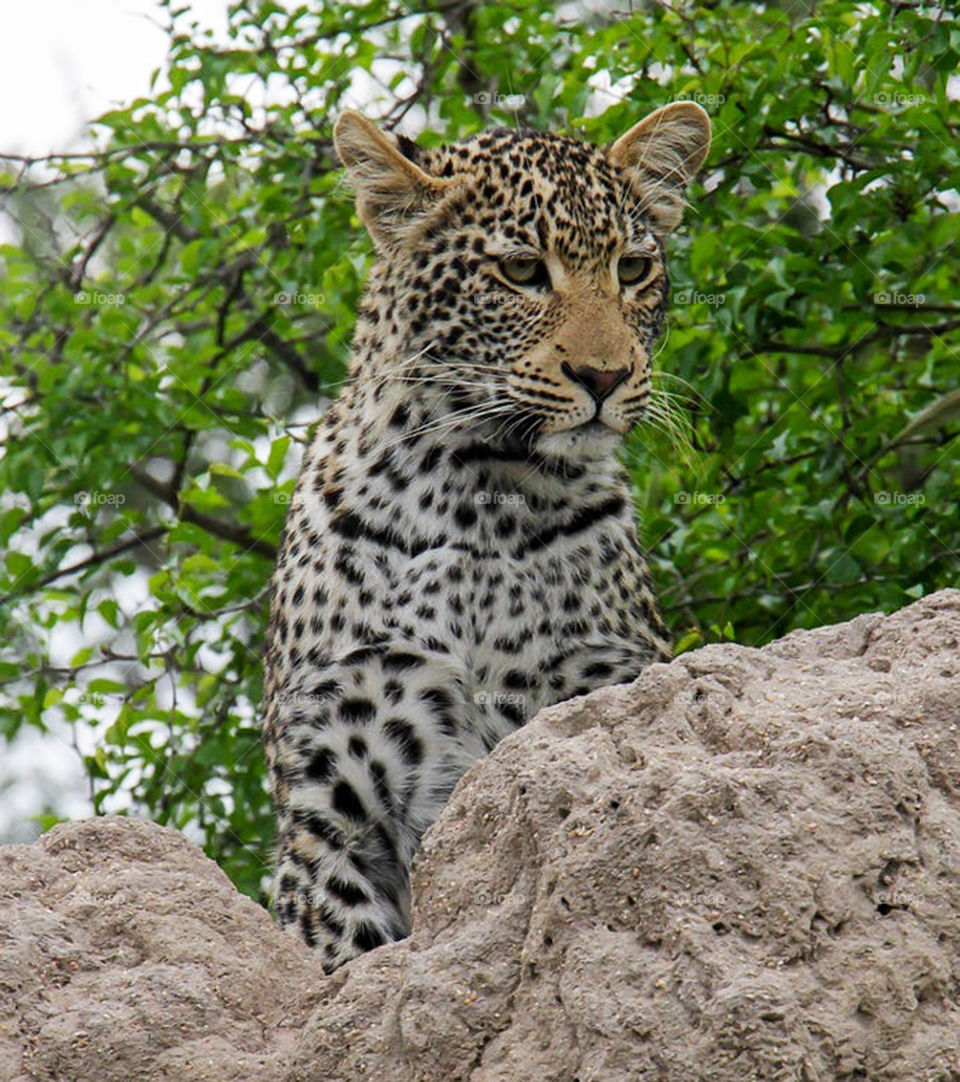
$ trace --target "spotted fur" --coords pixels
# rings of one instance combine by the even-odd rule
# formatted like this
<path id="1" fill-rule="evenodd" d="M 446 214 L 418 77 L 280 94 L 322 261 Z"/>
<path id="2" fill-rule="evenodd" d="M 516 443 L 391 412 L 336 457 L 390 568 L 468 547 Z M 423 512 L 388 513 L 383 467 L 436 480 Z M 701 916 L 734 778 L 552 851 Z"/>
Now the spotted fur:
<path id="1" fill-rule="evenodd" d="M 667 289 L 663 234 L 678 222 L 686 184 L 705 156 L 710 130 L 704 113 L 691 103 L 659 109 L 607 149 L 555 134 L 496 130 L 435 150 L 385 135 L 356 113 L 343 114 L 335 131 L 338 152 L 356 189 L 359 214 L 374 238 L 378 254 L 358 314 L 350 380 L 322 423 L 306 456 L 291 505 L 275 574 L 266 664 L 265 735 L 280 830 L 274 900 L 280 920 L 322 952 L 328 972 L 361 952 L 409 934 L 409 868 L 420 839 L 469 765 L 546 705 L 626 680 L 671 652 L 635 529 L 627 478 L 615 455 L 623 434 L 642 418 L 650 389 L 650 355 L 664 319 Z"/>

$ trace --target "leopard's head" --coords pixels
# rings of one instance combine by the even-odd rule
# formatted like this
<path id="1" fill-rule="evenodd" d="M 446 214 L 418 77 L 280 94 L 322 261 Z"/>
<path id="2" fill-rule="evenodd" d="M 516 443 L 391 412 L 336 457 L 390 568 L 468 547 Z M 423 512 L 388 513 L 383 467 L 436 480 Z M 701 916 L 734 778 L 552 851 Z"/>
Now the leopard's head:
<path id="1" fill-rule="evenodd" d="M 498 129 L 432 150 L 382 132 L 355 111 L 342 114 L 335 127 L 335 145 L 356 190 L 359 214 L 374 240 L 378 256 L 363 304 L 356 345 L 361 365 L 380 366 L 374 374 L 392 398 L 419 396 L 448 427 L 492 443 L 519 444 L 548 453 L 609 449 L 642 418 L 651 390 L 651 352 L 664 320 L 668 282 L 663 237 L 681 221 L 686 186 L 703 163 L 711 139 L 709 120 L 699 105 L 680 101 L 653 112 L 609 146 L 599 147 L 556 134 Z"/>

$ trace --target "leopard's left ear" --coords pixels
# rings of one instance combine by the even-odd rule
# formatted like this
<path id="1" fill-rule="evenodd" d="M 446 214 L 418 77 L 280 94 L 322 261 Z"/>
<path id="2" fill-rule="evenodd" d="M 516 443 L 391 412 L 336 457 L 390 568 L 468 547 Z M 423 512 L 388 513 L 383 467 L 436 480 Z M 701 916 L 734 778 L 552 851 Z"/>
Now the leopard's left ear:
<path id="1" fill-rule="evenodd" d="M 402 243 L 405 236 L 456 182 L 450 178 L 433 177 L 418 166 L 401 148 L 404 142 L 412 152 L 417 148 L 408 141 L 398 141 L 381 131 L 362 115 L 354 111 L 345 111 L 338 117 L 333 131 L 334 145 L 355 190 L 358 213 L 376 244 L 389 247 Z"/>
<path id="2" fill-rule="evenodd" d="M 651 216 L 654 226 L 666 231 L 675 228 L 681 221 L 685 199 L 685 190 L 704 162 L 710 146 L 711 131 L 709 117 L 703 108 L 693 102 L 684 101 L 670 104 L 655 111 L 636 124 L 608 148 L 608 159 L 615 168 L 626 173 L 640 200 L 642 210 Z"/>

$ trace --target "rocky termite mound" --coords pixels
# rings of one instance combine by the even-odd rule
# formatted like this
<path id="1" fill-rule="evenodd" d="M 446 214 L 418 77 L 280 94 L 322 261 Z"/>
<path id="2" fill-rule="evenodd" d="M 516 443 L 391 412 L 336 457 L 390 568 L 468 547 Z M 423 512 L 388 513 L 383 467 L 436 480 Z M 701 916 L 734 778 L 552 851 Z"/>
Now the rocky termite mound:
<path id="1" fill-rule="evenodd" d="M 714 645 L 651 668 L 637 681 L 546 710 L 469 772 L 425 840 L 415 871 L 415 933 L 325 977 L 317 960 L 232 887 L 217 867 L 176 833 L 138 820 L 111 818 L 59 826 L 33 845 L 0 848 L 0 1082 L 192 1082 L 236 1079 L 285 1082 L 649 1082 L 780 1080 L 910 1082 L 960 1078 L 960 594 L 946 590 L 888 617 L 868 614 L 845 625 L 795 633 L 761 650 Z"/>

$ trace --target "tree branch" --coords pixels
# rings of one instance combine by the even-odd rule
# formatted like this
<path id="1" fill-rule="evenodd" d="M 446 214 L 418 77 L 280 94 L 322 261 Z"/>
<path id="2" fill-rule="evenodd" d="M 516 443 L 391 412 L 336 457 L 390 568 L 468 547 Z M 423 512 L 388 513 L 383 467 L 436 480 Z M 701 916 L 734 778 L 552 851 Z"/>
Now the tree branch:
<path id="1" fill-rule="evenodd" d="M 173 509 L 181 520 L 198 526 L 212 535 L 235 544 L 247 551 L 253 551 L 273 561 L 276 557 L 276 547 L 262 538 L 256 538 L 242 525 L 221 520 L 200 511 L 181 501 L 179 492 L 171 485 L 159 481 L 143 468 L 135 464 L 128 470 L 142 487 Z"/>
<path id="2" fill-rule="evenodd" d="M 185 243 L 199 239 L 201 234 L 187 225 L 183 220 L 183 215 L 165 208 L 155 202 L 146 196 L 142 196 L 135 200 L 135 205 L 141 209 L 162 226 L 167 234 L 172 234 Z"/>
<path id="3" fill-rule="evenodd" d="M 68 566 L 47 573 L 20 588 L 15 588 L 0 596 L 0 605 L 18 597 L 24 596 L 65 576 L 76 573 L 101 564 L 122 553 L 146 544 L 166 534 L 169 528 L 165 524 L 137 532 L 134 536 L 109 547 L 93 553 L 82 560 Z"/>
<path id="4" fill-rule="evenodd" d="M 230 343 L 230 349 L 246 341 L 259 341 L 269 348 L 281 362 L 298 376 L 306 389 L 313 393 L 319 393 L 321 389 L 321 382 L 316 372 L 309 368 L 297 349 L 289 342 L 276 333 L 271 326 L 267 324 L 265 316 L 261 314 L 256 316 L 249 326 Z"/>
<path id="5" fill-rule="evenodd" d="M 848 345 L 831 347 L 771 341 L 761 342 L 755 347 L 749 347 L 752 355 L 763 353 L 777 353 L 818 355 L 840 361 L 852 353 L 876 342 L 889 340 L 900 336 L 927 337 L 937 336 L 960 329 L 960 319 L 955 320 L 946 320 L 936 324 L 924 324 L 917 326 L 882 323 L 872 332 L 864 335 L 856 341 Z"/>
<path id="6" fill-rule="evenodd" d="M 70 273 L 70 286 L 75 291 L 80 289 L 88 265 L 117 219 L 113 214 L 109 214 L 104 219 L 94 234 L 81 259 L 75 264 Z"/>

